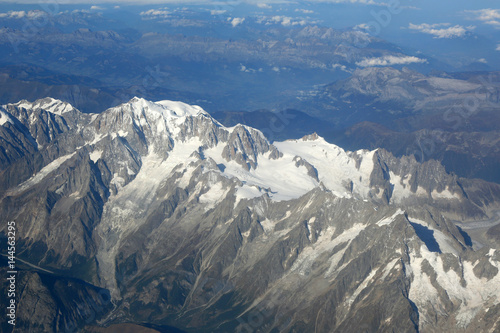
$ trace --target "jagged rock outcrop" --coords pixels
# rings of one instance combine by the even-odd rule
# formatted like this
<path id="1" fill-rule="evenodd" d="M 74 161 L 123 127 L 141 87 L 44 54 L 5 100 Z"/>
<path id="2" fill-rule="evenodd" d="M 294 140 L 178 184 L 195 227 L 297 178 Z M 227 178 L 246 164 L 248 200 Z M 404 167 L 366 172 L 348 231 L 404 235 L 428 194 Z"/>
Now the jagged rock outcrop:
<path id="1" fill-rule="evenodd" d="M 9 331 L 14 328 L 12 332 L 76 332 L 86 324 L 94 322 L 109 312 L 113 308 L 108 290 L 92 286 L 80 280 L 57 277 L 47 272 L 26 272 L 22 271 L 17 276 L 16 282 L 17 296 L 16 326 L 12 326 L 2 323 L 2 331 Z M 6 282 L 2 282 L 3 289 L 7 290 Z M 2 273 L 6 275 L 6 270 L 2 269 Z"/>

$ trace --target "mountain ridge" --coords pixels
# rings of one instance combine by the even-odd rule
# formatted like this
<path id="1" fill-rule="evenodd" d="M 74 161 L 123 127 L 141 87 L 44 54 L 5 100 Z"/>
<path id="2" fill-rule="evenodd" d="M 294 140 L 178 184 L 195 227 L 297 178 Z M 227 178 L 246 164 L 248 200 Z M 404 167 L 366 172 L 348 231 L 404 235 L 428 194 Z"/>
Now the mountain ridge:
<path id="1" fill-rule="evenodd" d="M 492 331 L 499 325 L 493 314 L 500 313 L 499 253 L 491 244 L 479 244 L 485 249 L 474 249 L 451 219 L 464 221 L 484 219 L 500 205 L 500 186 L 450 175 L 436 160 L 418 164 L 414 157 L 397 158 L 384 150 L 348 152 L 313 134 L 297 140 L 269 143 L 261 132 L 244 125 L 224 127 L 200 108 L 172 101 L 152 102 L 137 98 L 99 114 L 84 115 L 68 107 L 63 114 L 63 103 L 51 100 L 0 107 L 4 114 L 28 115 L 17 122 L 0 125 L 0 135 L 14 133 L 33 149 L 0 170 L 2 174 L 0 208 L 2 215 L 17 222 L 24 259 L 44 268 L 55 269 L 110 291 L 114 309 L 107 312 L 100 325 L 131 322 L 173 326 L 188 331 L 278 330 L 283 331 L 342 331 L 348 328 L 391 331 L 396 323 L 406 331 L 454 329 L 469 332 L 480 324 Z M 25 329 L 38 324 L 25 318 Z M 260 317 L 258 326 L 250 318 Z M 486 302 L 478 302 L 477 294 Z"/>

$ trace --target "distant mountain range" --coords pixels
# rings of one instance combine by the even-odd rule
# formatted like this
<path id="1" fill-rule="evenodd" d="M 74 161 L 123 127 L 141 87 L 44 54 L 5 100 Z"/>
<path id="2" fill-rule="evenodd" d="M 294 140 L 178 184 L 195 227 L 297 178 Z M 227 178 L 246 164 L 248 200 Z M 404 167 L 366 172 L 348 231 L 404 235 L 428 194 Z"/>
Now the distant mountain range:
<path id="1" fill-rule="evenodd" d="M 442 163 L 449 172 L 454 172 L 463 177 L 479 178 L 500 183 L 500 172 L 497 167 L 500 160 L 498 144 L 500 117 L 498 112 L 498 73 L 441 74 L 437 76 L 426 76 L 407 69 L 398 70 L 393 68 L 370 68 L 357 71 L 351 77 L 299 97 L 302 101 L 285 103 L 277 111 L 261 110 L 253 112 L 217 109 L 210 114 L 229 127 L 241 123 L 260 129 L 271 141 L 298 138 L 316 131 L 327 140 L 349 150 L 385 148 L 397 156 L 414 154 L 418 160 L 436 159 Z M 103 108 L 115 106 L 133 97 L 135 92 L 142 92 L 149 98 L 170 98 L 194 101 L 203 99 L 203 95 L 165 89 L 159 86 L 147 91 L 139 86 L 129 89 L 107 87 L 102 82 L 84 77 L 66 75 L 29 65 L 14 65 L 1 68 L 0 83 L 1 88 L 0 102 L 7 103 L 22 99 L 35 100 L 41 97 L 50 96 L 63 100 L 86 112 L 99 113 Z M 295 108 L 288 110 L 287 105 Z"/>
<path id="2" fill-rule="evenodd" d="M 23 99 L 32 101 L 49 96 L 69 103 L 85 113 L 97 113 L 125 102 L 136 96 L 152 100 L 180 100 L 201 106 L 226 125 L 231 126 L 239 122 L 261 129 L 271 141 L 297 138 L 316 131 L 327 140 L 349 150 L 385 148 L 397 156 L 414 154 L 419 161 L 438 160 L 451 172 L 463 177 L 472 177 L 500 183 L 498 140 L 500 78 L 497 72 L 450 73 L 451 68 L 424 54 L 416 54 L 355 29 L 336 30 L 309 23 L 301 25 L 261 24 L 248 20 L 247 24 L 228 30 L 227 23 L 205 12 L 171 13 L 174 17 L 189 15 L 208 20 L 204 26 L 177 27 L 171 22 L 165 26 L 151 25 L 137 17 L 141 23 L 132 28 L 114 19 L 91 12 L 77 11 L 50 15 L 42 11 L 34 11 L 30 15 L 44 18 L 45 24 L 39 26 L 34 34 L 23 29 L 22 21 L 7 15 L 0 17 L 3 26 L 0 37 L 3 52 L 0 56 L 0 104 L 15 103 Z M 394 61 L 393 67 L 367 66 L 371 63 L 389 62 Z M 272 120 L 281 114 L 287 116 L 288 110 L 295 110 L 291 119 Z M 246 114 L 240 112 L 254 110 L 259 112 Z"/>
<path id="3" fill-rule="evenodd" d="M 211 112 L 237 109 L 244 104 L 246 110 L 277 107 L 294 100 L 299 92 L 312 89 L 315 85 L 323 84 L 348 77 L 349 73 L 371 59 L 391 58 L 404 63 L 413 68 L 428 71 L 438 67 L 444 69 L 449 68 L 428 56 L 419 57 L 393 44 L 354 29 L 339 30 L 311 24 L 285 26 L 280 24 L 251 24 L 240 29 L 228 29 L 227 22 L 212 17 L 208 18 L 208 26 L 160 29 L 153 27 L 143 30 L 142 23 L 134 28 L 94 13 L 63 13 L 52 16 L 38 10 L 31 15 L 43 15 L 45 24 L 38 24 L 35 32 L 27 31 L 16 19 L 0 16 L 0 44 L 4 51 L 0 56 L 1 67 L 25 66 L 55 73 L 61 81 L 43 82 L 52 85 L 83 86 L 116 96 L 121 104 L 136 95 L 150 99 L 180 99 L 201 105 Z M 5 86 L 2 100 L 9 103 L 19 101 L 16 83 L 12 88 Z M 4 71 L 13 80 L 36 81 L 37 74 L 27 71 L 34 76 L 19 77 L 8 68 Z M 74 100 L 83 111 L 96 112 L 95 106 Z M 36 99 L 52 95 L 41 95 L 41 90 Z M 140 17 L 134 19 L 143 22 Z"/>
<path id="4" fill-rule="evenodd" d="M 385 148 L 397 156 L 409 155 L 413 154 L 420 161 L 435 159 L 443 163 L 448 171 L 454 172 L 463 177 L 481 178 L 489 181 L 500 182 L 500 152 L 498 142 L 500 135 L 500 84 L 499 75 L 495 72 L 428 75 L 424 75 L 408 69 L 380 68 L 368 68 L 355 71 L 351 77 L 323 87 L 302 96 L 299 102 L 290 104 L 295 108 L 303 111 L 316 120 L 309 119 L 307 123 L 314 123 L 320 133 L 329 141 L 351 150 Z M 291 129 L 300 124 L 301 120 L 290 119 Z M 248 122 L 261 129 L 265 128 L 250 120 L 253 116 L 247 116 Z M 288 132 L 286 129 L 278 134 L 293 137 L 293 131 Z M 231 117 L 220 117 L 216 114 L 222 122 Z"/>

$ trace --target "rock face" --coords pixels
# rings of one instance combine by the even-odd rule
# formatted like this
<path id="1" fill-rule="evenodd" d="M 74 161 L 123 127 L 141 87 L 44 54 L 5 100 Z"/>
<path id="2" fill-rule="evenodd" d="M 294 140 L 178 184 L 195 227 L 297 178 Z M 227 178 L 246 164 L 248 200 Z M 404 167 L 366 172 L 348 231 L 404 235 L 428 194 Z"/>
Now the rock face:
<path id="1" fill-rule="evenodd" d="M 99 114 L 84 115 L 67 104 L 51 99 L 1 106 L 2 152 L 17 148 L 1 166 L 0 215 L 16 222 L 21 259 L 55 273 L 48 276 L 62 281 L 57 287 L 37 282 L 38 272 L 24 272 L 32 283 L 31 292 L 20 296 L 21 307 L 33 309 L 32 293 L 56 310 L 57 300 L 68 301 L 69 276 L 87 282 L 86 296 L 105 288 L 110 294 L 113 306 L 97 324 L 144 323 L 195 332 L 342 332 L 349 331 L 388 332 L 450 331 L 463 332 L 494 331 L 500 329 L 500 251 L 496 248 L 472 249 L 470 237 L 452 221 L 486 220 L 500 204 L 500 185 L 450 176 L 437 161 L 420 164 L 413 158 L 396 158 L 385 150 L 347 152 L 316 135 L 272 144 L 257 130 L 241 125 L 225 128 L 199 107 L 171 101 L 151 102 L 137 98 Z M 57 310 L 26 318 L 27 326 L 57 331 Z M 83 326 L 82 320 L 73 318 L 71 322 Z"/>
<path id="2" fill-rule="evenodd" d="M 78 280 L 61 277 L 57 277 L 52 274 L 22 271 L 17 275 L 16 286 L 18 293 L 18 306 L 16 314 L 16 324 L 13 332 L 77 332 L 79 328 L 100 318 L 113 308 L 110 296 L 108 291 L 88 284 Z M 13 327 L 3 321 L 2 326 L 2 332 L 10 332 Z M 6 270 L 2 268 L 2 275 L 8 276 Z M 2 281 L 2 288 L 7 289 L 6 282 Z M 7 300 L 7 295 L 1 295 Z"/>

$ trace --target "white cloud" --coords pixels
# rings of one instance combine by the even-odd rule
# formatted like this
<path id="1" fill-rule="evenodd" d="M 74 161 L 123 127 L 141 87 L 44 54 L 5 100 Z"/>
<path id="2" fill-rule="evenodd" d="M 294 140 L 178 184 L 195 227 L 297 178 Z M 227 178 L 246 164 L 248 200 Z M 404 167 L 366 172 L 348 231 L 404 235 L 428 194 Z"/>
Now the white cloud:
<path id="1" fill-rule="evenodd" d="M 301 12 L 305 14 L 313 14 L 314 12 L 313 10 L 301 9 L 295 9 L 295 12 Z"/>
<path id="2" fill-rule="evenodd" d="M 264 71 L 263 68 L 259 68 L 258 70 L 251 68 L 249 68 L 244 65 L 240 63 L 240 68 L 238 69 L 242 72 L 251 73 L 262 72 Z"/>
<path id="3" fill-rule="evenodd" d="M 380 5 L 387 6 L 387 3 L 379 1 L 369 0 L 316 0 L 313 2 L 332 3 L 349 3 L 353 4 L 357 3 L 357 4 L 376 5 Z"/>
<path id="4" fill-rule="evenodd" d="M 245 18 L 240 18 L 236 17 L 232 19 L 230 19 L 231 21 L 232 26 L 234 27 L 238 26 L 238 25 L 243 23 L 245 20 Z"/>
<path id="5" fill-rule="evenodd" d="M 303 20 L 294 20 L 294 18 L 285 16 L 273 16 L 271 19 L 271 21 L 273 21 L 278 24 L 282 24 L 284 26 L 300 25 L 304 25 L 307 23 Z"/>
<path id="6" fill-rule="evenodd" d="M 368 24 L 364 23 L 360 24 L 359 24 L 353 27 L 354 30 L 364 30 L 368 31 L 370 27 Z"/>
<path id="7" fill-rule="evenodd" d="M 475 29 L 475 26 L 471 26 L 465 27 L 458 25 L 453 26 L 449 23 L 429 24 L 425 23 L 417 25 L 410 23 L 409 25 L 409 29 L 432 35 L 436 38 L 451 38 L 464 37 L 466 34 L 468 32 Z"/>
<path id="8" fill-rule="evenodd" d="M 99 6 L 93 5 L 92 7 L 91 5 L 91 10 L 105 10 L 105 8 Z"/>
<path id="9" fill-rule="evenodd" d="M 332 69 L 339 69 L 346 72 L 350 72 L 349 71 L 345 65 L 339 64 L 333 64 L 331 65 Z"/>
<path id="10" fill-rule="evenodd" d="M 89 4 L 93 5 L 100 4 L 110 4 L 117 5 L 115 4 L 128 5 L 140 5 L 157 4 L 162 5 L 166 4 L 205 5 L 220 6 L 229 5 L 235 5 L 243 3 L 258 5 L 275 4 L 290 3 L 293 1 L 287 0 L 222 0 L 218 1 L 206 0 L 57 0 L 57 4 L 68 4 L 72 5 L 79 4 Z M 1 0 L 2 3 L 29 4 L 40 4 L 40 0 Z"/>
<path id="11" fill-rule="evenodd" d="M 114 9 L 118 9 L 122 8 L 118 5 L 114 6 Z"/>
<path id="12" fill-rule="evenodd" d="M 485 64 L 489 63 L 488 62 L 485 58 L 480 58 L 482 59 L 478 59 L 477 62 Z"/>
<path id="13" fill-rule="evenodd" d="M 160 20 L 157 22 L 161 23 L 168 24 L 174 27 L 201 27 L 205 26 L 205 25 L 203 21 L 186 19 L 166 19 L 164 20 Z"/>
<path id="14" fill-rule="evenodd" d="M 500 9 L 495 9 L 487 8 L 489 9 L 473 10 L 468 10 L 464 12 L 472 14 L 472 19 L 478 20 L 490 25 L 499 26 L 500 26 Z"/>
<path id="15" fill-rule="evenodd" d="M 496 48 L 496 51 L 500 51 L 500 44 L 498 44 Z"/>
<path id="16" fill-rule="evenodd" d="M 3 18 L 10 18 L 19 19 L 24 17 L 28 14 L 24 11 L 10 11 L 6 13 L 0 13 L 0 17 Z"/>
<path id="17" fill-rule="evenodd" d="M 216 15 L 221 15 L 227 12 L 227 10 L 211 10 L 210 13 L 211 11 L 211 15 L 215 16 Z"/>
<path id="18" fill-rule="evenodd" d="M 357 66 L 362 67 L 387 66 L 398 65 L 405 65 L 415 63 L 425 63 L 428 61 L 414 56 L 396 56 L 388 55 L 383 57 L 373 58 L 366 58 L 361 61 L 356 63 Z"/>
<path id="19" fill-rule="evenodd" d="M 139 14 L 145 19 L 151 20 L 154 19 L 163 19 L 169 17 L 169 14 L 170 16 L 171 12 L 165 10 L 159 9 L 149 9 L 151 10 L 144 11 Z"/>
<path id="20" fill-rule="evenodd" d="M 0 13 L 0 18 L 23 19 L 23 18 L 30 19 L 34 19 L 48 15 L 45 11 L 39 10 L 33 10 L 28 12 L 24 11 L 10 11 L 6 13 Z"/>
<path id="21" fill-rule="evenodd" d="M 257 7 L 264 9 L 272 9 L 272 6 L 266 3 L 257 3 Z"/>
<path id="22" fill-rule="evenodd" d="M 276 15 L 276 16 L 267 17 L 265 16 L 260 17 L 257 19 L 257 23 L 262 24 L 268 25 L 275 24 L 280 24 L 284 26 L 299 26 L 297 25 L 303 26 L 307 24 L 308 22 L 302 18 L 292 18 L 292 17 Z"/>
<path id="23" fill-rule="evenodd" d="M 90 12 L 89 10 L 81 9 L 76 9 L 71 12 L 73 14 L 81 13 L 85 14 L 89 14 Z"/>

